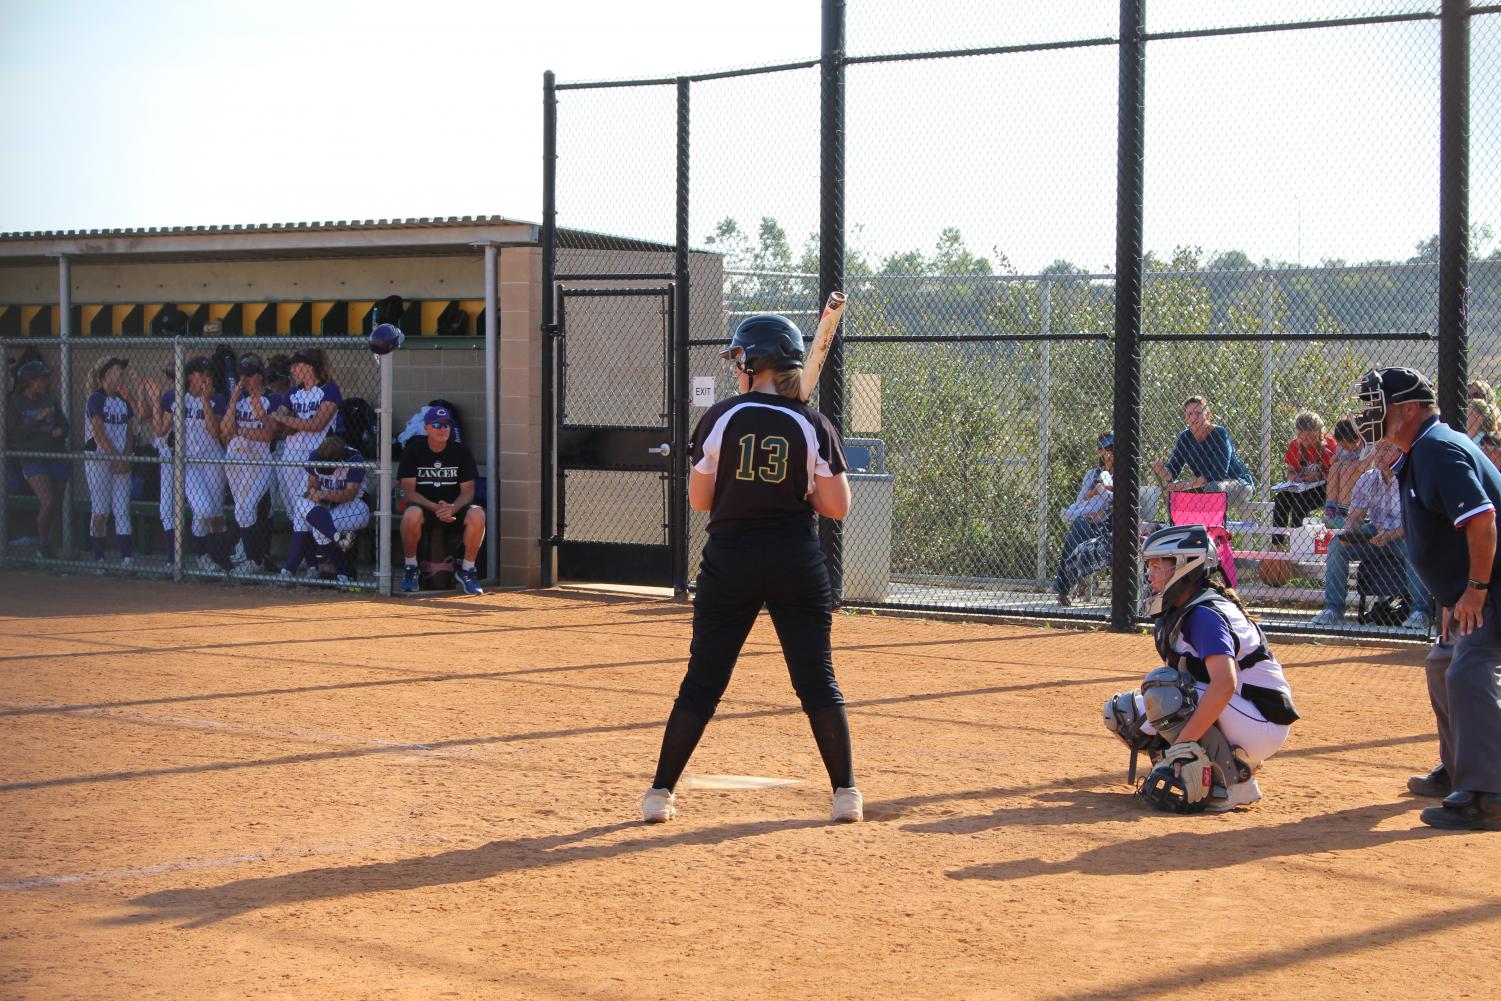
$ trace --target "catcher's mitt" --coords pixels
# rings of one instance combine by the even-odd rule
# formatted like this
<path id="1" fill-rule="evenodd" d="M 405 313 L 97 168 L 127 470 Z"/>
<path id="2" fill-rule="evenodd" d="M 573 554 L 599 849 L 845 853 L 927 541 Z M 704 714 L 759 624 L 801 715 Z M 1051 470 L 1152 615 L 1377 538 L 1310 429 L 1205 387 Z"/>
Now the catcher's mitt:
<path id="1" fill-rule="evenodd" d="M 1201 812 L 1207 807 L 1207 801 L 1190 802 L 1183 780 L 1168 762 L 1159 762 L 1148 774 L 1137 788 L 1136 793 L 1152 807 L 1160 811 L 1181 814 L 1192 814 Z"/>

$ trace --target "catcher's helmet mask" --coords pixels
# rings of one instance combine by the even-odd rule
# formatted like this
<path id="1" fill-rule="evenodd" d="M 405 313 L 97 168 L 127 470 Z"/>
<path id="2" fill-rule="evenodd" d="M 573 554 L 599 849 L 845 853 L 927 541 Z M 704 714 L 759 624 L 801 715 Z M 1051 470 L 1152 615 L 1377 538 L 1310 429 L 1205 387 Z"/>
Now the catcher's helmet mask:
<path id="1" fill-rule="evenodd" d="M 1149 536 L 1142 545 L 1140 555 L 1142 569 L 1145 574 L 1149 560 L 1156 558 L 1169 558 L 1174 560 L 1174 573 L 1162 591 L 1152 596 L 1149 608 L 1150 615 L 1155 618 L 1185 601 L 1199 590 L 1207 579 L 1208 573 L 1219 565 L 1217 548 L 1204 525 L 1182 525 L 1162 529 Z"/>
<path id="2" fill-rule="evenodd" d="M 1392 367 L 1368 372 L 1357 382 L 1354 393 L 1358 410 L 1354 417 L 1356 427 L 1366 443 L 1375 444 L 1385 437 L 1389 410 L 1394 405 L 1410 402 L 1435 404 L 1436 397 L 1433 387 L 1425 376 L 1410 368 Z"/>
<path id="3" fill-rule="evenodd" d="M 720 352 L 721 357 L 751 375 L 768 369 L 777 370 L 803 368 L 804 339 L 799 328 L 785 317 L 775 314 L 756 314 L 745 319 L 738 325 L 728 347 Z"/>

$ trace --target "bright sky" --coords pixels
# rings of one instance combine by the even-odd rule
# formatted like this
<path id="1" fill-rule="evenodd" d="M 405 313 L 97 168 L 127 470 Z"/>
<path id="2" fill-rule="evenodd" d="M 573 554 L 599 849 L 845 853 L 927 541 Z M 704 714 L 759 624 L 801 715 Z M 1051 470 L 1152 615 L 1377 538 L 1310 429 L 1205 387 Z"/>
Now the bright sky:
<path id="1" fill-rule="evenodd" d="M 260 0 L 235 4 L 224 0 L 0 0 L 0 128 L 10 154 L 0 161 L 0 231 L 490 214 L 540 222 L 541 73 L 553 68 L 561 82 L 664 75 L 816 57 L 819 44 L 819 0 L 760 0 L 754 5 L 664 0 L 640 4 L 579 0 L 557 5 L 502 0 Z M 1437 229 L 1437 23 L 1152 43 L 1148 53 L 1146 246 L 1164 256 L 1180 243 L 1288 260 L 1402 258 Z M 941 227 L 958 226 L 978 253 L 1004 253 L 1024 271 L 1060 258 L 1101 269 L 1113 259 L 1116 55 L 1111 48 L 850 68 L 848 214 L 853 240 L 873 255 L 932 246 Z M 817 221 L 817 70 L 694 86 L 693 238 L 700 241 L 726 215 L 750 229 L 763 214 L 778 217 L 799 246 Z M 560 222 L 576 227 L 658 238 L 672 235 L 673 89 L 563 93 L 560 105 Z M 1112 35 L 1118 0 L 994 4 L 970 1 L 851 0 L 848 32 L 851 53 Z M 1501 226 L 1501 15 L 1476 21 L 1471 220 Z M 1438 0 L 1152 0 L 1149 27 L 1169 28 L 1434 8 Z"/>

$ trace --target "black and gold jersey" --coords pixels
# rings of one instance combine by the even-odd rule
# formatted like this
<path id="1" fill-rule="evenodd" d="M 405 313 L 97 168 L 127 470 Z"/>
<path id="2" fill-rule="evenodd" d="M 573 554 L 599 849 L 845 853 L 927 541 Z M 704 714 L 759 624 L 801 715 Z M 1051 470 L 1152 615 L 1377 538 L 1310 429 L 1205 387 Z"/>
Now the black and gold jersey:
<path id="1" fill-rule="evenodd" d="M 801 402 L 780 395 L 752 392 L 719 402 L 708 410 L 695 428 L 691 438 L 690 460 L 695 471 L 717 474 L 708 530 L 711 534 L 782 528 L 810 531 L 815 513 L 808 499 L 816 476 L 833 477 L 847 470 L 841 437 L 826 417 Z"/>

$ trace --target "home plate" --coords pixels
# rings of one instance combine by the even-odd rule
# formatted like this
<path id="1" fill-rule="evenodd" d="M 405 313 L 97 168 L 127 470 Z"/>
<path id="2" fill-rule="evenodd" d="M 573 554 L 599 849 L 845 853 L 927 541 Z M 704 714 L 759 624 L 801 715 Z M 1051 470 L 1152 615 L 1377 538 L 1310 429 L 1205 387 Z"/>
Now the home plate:
<path id="1" fill-rule="evenodd" d="M 718 790 L 756 789 L 782 787 L 800 784 L 801 780 L 745 775 L 706 775 L 684 774 L 680 781 L 680 786 L 684 788 Z"/>

